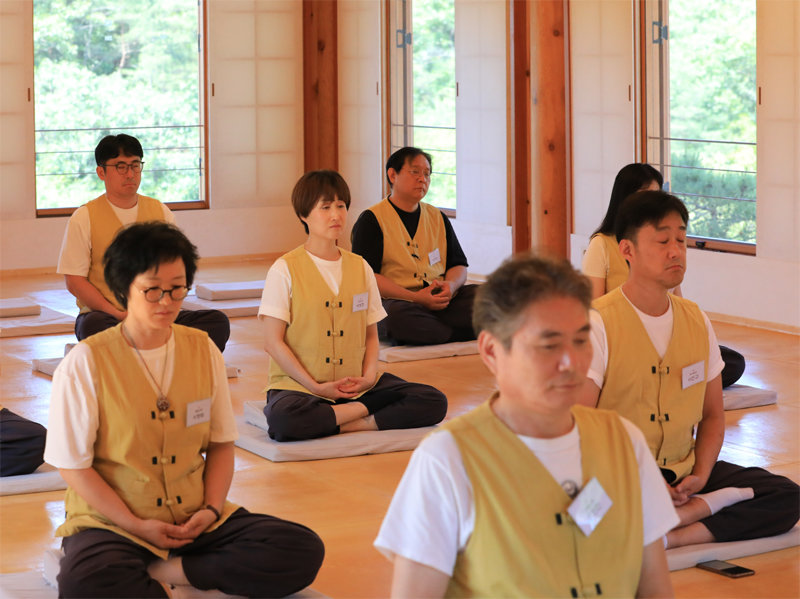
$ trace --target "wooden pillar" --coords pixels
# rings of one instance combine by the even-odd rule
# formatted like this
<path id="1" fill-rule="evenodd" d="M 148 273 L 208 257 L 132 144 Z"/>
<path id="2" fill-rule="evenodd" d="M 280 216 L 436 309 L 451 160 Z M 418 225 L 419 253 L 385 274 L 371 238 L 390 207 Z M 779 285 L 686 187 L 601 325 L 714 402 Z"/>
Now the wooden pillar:
<path id="1" fill-rule="evenodd" d="M 568 170 L 567 157 L 569 134 L 567 123 L 566 73 L 565 0 L 539 0 L 530 4 L 532 11 L 533 69 L 533 153 L 534 243 L 536 247 L 556 256 L 566 257 L 568 245 Z"/>
<path id="2" fill-rule="evenodd" d="M 303 0 L 303 82 L 304 104 L 304 166 L 306 171 L 317 169 L 338 169 L 338 94 L 337 41 L 337 0 Z"/>
<path id="3" fill-rule="evenodd" d="M 527 0 L 512 0 L 509 5 L 510 11 L 511 76 L 510 87 L 509 158 L 508 162 L 512 169 L 510 173 L 512 242 L 512 251 L 516 253 L 530 249 L 532 244 L 531 231 L 531 105 L 529 4 Z"/>

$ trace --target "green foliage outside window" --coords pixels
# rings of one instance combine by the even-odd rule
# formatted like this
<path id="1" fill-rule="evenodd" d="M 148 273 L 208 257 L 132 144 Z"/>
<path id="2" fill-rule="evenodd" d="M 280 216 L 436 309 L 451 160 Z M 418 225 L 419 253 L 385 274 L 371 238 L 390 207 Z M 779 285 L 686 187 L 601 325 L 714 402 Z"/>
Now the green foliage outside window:
<path id="1" fill-rule="evenodd" d="M 756 243 L 756 53 L 755 0 L 670 0 L 669 62 L 670 84 L 670 138 L 735 142 L 726 144 L 671 141 L 671 191 L 685 200 L 690 212 L 689 231 L 691 235 Z"/>
<path id="2" fill-rule="evenodd" d="M 37 208 L 76 207 L 104 192 L 102 184 L 95 174 L 94 147 L 104 135 L 124 132 L 138 137 L 144 149 L 146 165 L 139 192 L 169 202 L 201 200 L 202 121 L 200 115 L 200 65 L 198 47 L 198 0 L 34 0 L 34 53 Z"/>
<path id="3" fill-rule="evenodd" d="M 456 208 L 456 197 L 455 46 L 455 15 L 454 0 L 415 0 L 413 6 L 413 121 L 414 125 L 413 144 L 431 153 L 433 160 L 433 174 L 425 201 L 442 208 Z"/>

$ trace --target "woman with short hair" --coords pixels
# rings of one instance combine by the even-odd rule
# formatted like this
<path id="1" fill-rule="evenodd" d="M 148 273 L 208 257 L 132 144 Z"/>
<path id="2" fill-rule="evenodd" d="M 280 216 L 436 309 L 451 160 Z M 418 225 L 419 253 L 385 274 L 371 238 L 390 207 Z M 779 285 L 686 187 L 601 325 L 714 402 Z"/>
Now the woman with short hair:
<path id="1" fill-rule="evenodd" d="M 193 281 L 198 257 L 196 249 L 178 228 L 162 222 L 136 223 L 120 231 L 104 255 L 104 279 L 127 312 L 121 324 L 83 340 L 68 354 L 55 372 L 45 459 L 58 468 L 68 486 L 65 499 L 66 521 L 57 529 L 65 554 L 58 579 L 60 597 L 168 597 L 175 586 L 184 585 L 248 596 L 285 596 L 309 585 L 320 567 L 324 551 L 321 540 L 309 528 L 270 516 L 252 513 L 226 500 L 234 469 L 234 441 L 237 436 L 223 358 L 205 332 L 173 324 Z"/>

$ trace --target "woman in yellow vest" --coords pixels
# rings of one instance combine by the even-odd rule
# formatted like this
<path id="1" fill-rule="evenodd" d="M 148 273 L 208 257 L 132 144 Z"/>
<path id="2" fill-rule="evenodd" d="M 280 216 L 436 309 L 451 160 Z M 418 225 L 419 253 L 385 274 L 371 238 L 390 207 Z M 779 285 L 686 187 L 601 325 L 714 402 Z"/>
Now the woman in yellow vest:
<path id="1" fill-rule="evenodd" d="M 176 227 L 162 222 L 136 223 L 120 231 L 106 252 L 104 275 L 110 289 L 127 312 L 121 324 L 83 340 L 66 356 L 54 374 L 45 460 L 57 467 L 68 485 L 65 501 L 66 521 L 57 529 L 65 555 L 57 578 L 62 597 L 169 597 L 172 589 L 183 585 L 247 596 L 284 596 L 309 585 L 320 567 L 324 550 L 318 535 L 304 526 L 246 510 L 226 500 L 233 474 L 236 431 L 222 355 L 205 332 L 173 324 L 194 278 L 197 250 Z"/>
<path id="2" fill-rule="evenodd" d="M 628 265 L 619 252 L 619 244 L 615 234 L 615 221 L 622 201 L 635 192 L 646 190 L 660 190 L 663 185 L 663 177 L 657 169 L 646 163 L 633 163 L 625 166 L 618 173 L 615 179 L 607 211 L 600 226 L 593 234 L 582 261 L 582 270 L 591 282 L 593 299 L 600 297 L 622 285 L 628 279 L 629 273 Z M 719 345 L 725 366 L 722 375 L 723 388 L 735 383 L 744 374 L 745 360 L 741 354 L 730 348 Z M 680 285 L 672 290 L 672 294 L 682 297 Z"/>
<path id="3" fill-rule="evenodd" d="M 335 170 L 307 172 L 296 184 L 292 194 L 292 205 L 308 236 L 305 243 L 278 259 L 268 272 L 259 312 L 265 331 L 265 347 L 271 358 L 265 412 L 271 437 L 279 441 L 311 439 L 350 431 L 413 428 L 433 425 L 441 421 L 448 410 L 446 396 L 431 386 L 407 382 L 394 375 L 377 371 L 378 353 L 377 322 L 385 317 L 373 271 L 361 257 L 338 247 L 337 243 L 344 230 L 350 201 L 349 187 Z"/>
<path id="4" fill-rule="evenodd" d="M 679 520 L 642 433 L 631 423 L 612 412 L 576 405 L 592 355 L 589 334 L 590 283 L 566 262 L 521 255 L 505 262 L 478 290 L 473 315 L 481 358 L 496 378 L 498 390 L 483 405 L 449 422 L 425 439 L 414 452 L 374 544 L 394 561 L 392 597 L 616 597 L 671 596 L 671 590 L 662 538 Z"/>
<path id="5" fill-rule="evenodd" d="M 627 280 L 629 272 L 627 264 L 619 253 L 618 244 L 614 231 L 614 224 L 619 207 L 623 200 L 636 191 L 649 189 L 660 190 L 663 184 L 663 177 L 657 169 L 646 163 L 633 163 L 625 166 L 618 173 L 614 182 L 607 211 L 598 229 L 593 233 L 588 247 L 583 257 L 582 272 L 590 279 L 593 298 L 599 297 L 619 286 Z"/>

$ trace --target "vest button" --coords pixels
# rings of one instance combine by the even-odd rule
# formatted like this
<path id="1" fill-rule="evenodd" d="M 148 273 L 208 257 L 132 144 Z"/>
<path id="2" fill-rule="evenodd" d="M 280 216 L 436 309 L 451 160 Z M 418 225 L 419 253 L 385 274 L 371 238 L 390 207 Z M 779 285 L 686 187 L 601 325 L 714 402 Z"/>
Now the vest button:
<path id="1" fill-rule="evenodd" d="M 165 457 L 162 457 L 160 460 L 160 461 L 162 464 L 166 464 L 169 463 L 169 458 Z"/>
<path id="2" fill-rule="evenodd" d="M 159 415 L 159 419 L 164 420 L 168 417 L 168 414 L 165 412 L 160 412 Z"/>
<path id="3" fill-rule="evenodd" d="M 167 499 L 165 502 L 166 506 L 172 506 L 174 502 L 172 499 Z"/>

